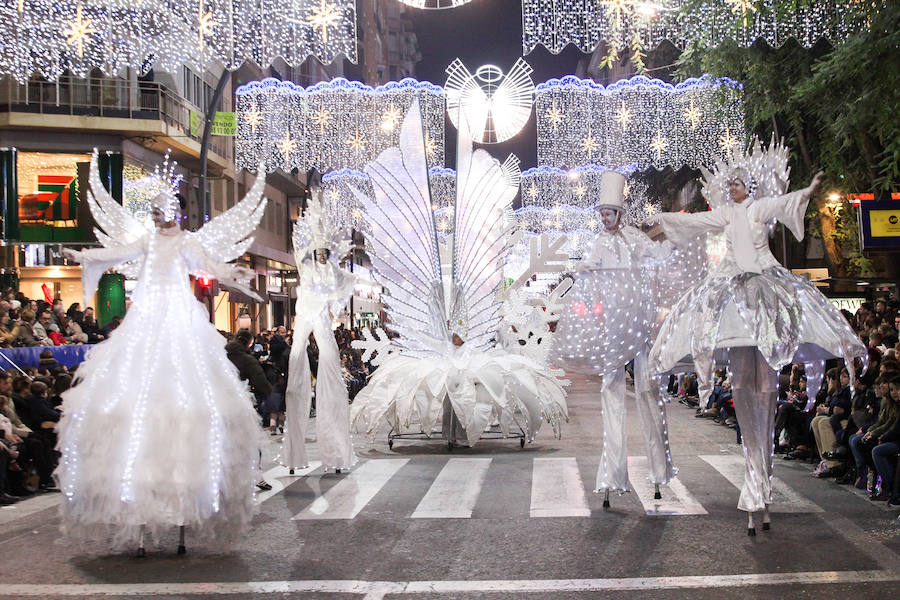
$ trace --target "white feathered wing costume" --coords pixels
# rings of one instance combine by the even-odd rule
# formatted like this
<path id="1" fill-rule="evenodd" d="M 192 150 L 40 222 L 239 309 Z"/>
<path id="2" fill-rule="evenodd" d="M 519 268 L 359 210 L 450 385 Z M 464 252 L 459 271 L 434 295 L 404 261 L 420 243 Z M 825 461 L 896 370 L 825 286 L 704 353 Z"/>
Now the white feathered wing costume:
<path id="1" fill-rule="evenodd" d="M 204 274 L 254 297 L 255 293 L 239 281 L 248 278 L 246 271 L 226 262 L 241 256 L 253 241 L 250 237 L 265 211 L 264 176 L 260 176 L 242 201 L 194 233 L 177 228 L 147 230 L 107 193 L 99 179 L 95 153 L 91 164 L 89 206 L 101 230 L 95 233 L 105 248 L 68 253 L 82 263 L 85 296 L 92 296 L 102 272 L 127 263 L 140 274 L 131 307 L 112 337 L 94 347 L 77 371 L 76 385 L 63 395 L 63 415 L 57 427 L 61 459 L 56 472 L 63 495 L 61 528 L 69 540 L 91 539 L 104 542 L 107 548 L 121 548 L 136 543 L 141 525 L 152 535 L 185 524 L 193 541 L 222 547 L 237 539 L 247 527 L 253 513 L 260 430 L 249 389 L 225 354 L 224 341 L 189 288 L 189 274 Z"/>
<path id="2" fill-rule="evenodd" d="M 354 342 L 355 347 L 380 350 L 379 365 L 367 386 L 355 398 L 351 414 L 352 421 L 371 432 L 386 418 L 396 431 L 418 430 L 429 436 L 448 401 L 465 435 L 459 442 L 475 444 L 495 417 L 506 432 L 518 424 L 532 441 L 544 419 L 550 422 L 558 437 L 560 420 L 568 418 L 561 371 L 549 369 L 530 358 L 497 348 L 498 330 L 502 317 L 497 293 L 502 287 L 502 265 L 507 254 L 510 231 L 510 207 L 517 190 L 499 163 L 483 150 L 474 151 L 461 129 L 450 297 L 445 297 L 437 234 L 432 210 L 419 105 L 415 102 L 403 121 L 399 147 L 387 149 L 365 168 L 375 190 L 375 202 L 354 190 L 366 213 L 366 237 L 377 280 L 383 287 L 390 328 L 399 335 L 389 343 Z M 455 333 L 464 344 L 454 345 L 452 337 Z"/>

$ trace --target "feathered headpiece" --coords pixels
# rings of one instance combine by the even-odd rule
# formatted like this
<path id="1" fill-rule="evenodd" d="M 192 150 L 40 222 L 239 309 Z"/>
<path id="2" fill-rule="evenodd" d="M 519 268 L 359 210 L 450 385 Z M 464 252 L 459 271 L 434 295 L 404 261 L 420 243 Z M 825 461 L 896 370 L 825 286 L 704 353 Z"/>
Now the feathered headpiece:
<path id="1" fill-rule="evenodd" d="M 167 150 L 162 167 L 157 164 L 154 171 L 153 180 L 159 184 L 159 192 L 150 202 L 150 209 L 159 209 L 164 213 L 167 222 L 174 221 L 177 215 L 180 211 L 180 202 L 176 196 L 182 179 L 182 175 L 174 173 L 177 165 L 177 161 L 170 161 L 169 153 Z"/>
<path id="2" fill-rule="evenodd" d="M 701 167 L 703 177 L 702 194 L 712 210 L 732 202 L 729 193 L 729 183 L 735 179 L 739 179 L 744 183 L 749 197 L 747 202 L 759 198 L 778 196 L 784 194 L 788 184 L 790 169 L 788 165 L 788 148 L 781 142 L 776 144 L 774 135 L 768 148 L 763 148 L 757 137 L 751 145 L 747 153 L 736 147 L 731 157 L 717 160 L 711 172 Z"/>
<path id="3" fill-rule="evenodd" d="M 295 258 L 299 264 L 316 250 L 323 249 L 329 250 L 333 260 L 338 260 L 346 255 L 351 247 L 350 235 L 346 228 L 337 226 L 322 205 L 321 200 L 321 192 L 310 198 L 302 218 L 297 221 L 294 228 L 293 239 Z"/>

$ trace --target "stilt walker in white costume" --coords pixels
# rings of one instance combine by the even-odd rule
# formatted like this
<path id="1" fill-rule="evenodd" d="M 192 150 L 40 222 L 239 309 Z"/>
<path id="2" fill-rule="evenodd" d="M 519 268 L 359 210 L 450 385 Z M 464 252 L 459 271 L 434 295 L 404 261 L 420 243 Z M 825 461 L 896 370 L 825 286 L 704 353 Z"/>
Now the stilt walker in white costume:
<path id="1" fill-rule="evenodd" d="M 656 244 L 639 230 L 623 223 L 625 176 L 610 170 L 601 177 L 599 208 L 603 229 L 594 239 L 589 251 L 577 267 L 575 284 L 567 296 L 572 304 L 560 315 L 550 360 L 566 370 L 601 376 L 601 402 L 603 417 L 603 447 L 595 490 L 605 492 L 604 506 L 609 506 L 609 491 L 625 492 L 630 490 L 627 463 L 625 415 L 625 366 L 633 360 L 636 403 L 646 444 L 650 480 L 656 487 L 656 498 L 660 498 L 659 485 L 668 483 L 678 473 L 670 455 L 665 410 L 658 383 L 651 377 L 647 367 L 647 358 L 656 311 L 650 272 L 645 267 L 645 262 L 667 258 L 671 251 L 671 244 Z"/>
<path id="2" fill-rule="evenodd" d="M 81 263 L 86 306 L 103 272 L 112 267 L 139 275 L 131 307 L 112 337 L 94 347 L 77 371 L 76 385 L 64 394 L 58 446 L 62 454 L 57 473 L 63 494 L 61 529 L 70 541 L 97 540 L 119 549 L 136 543 L 143 556 L 145 535 L 155 536 L 174 526 L 182 526 L 178 553 L 184 553 L 184 527 L 189 528 L 193 540 L 219 549 L 236 540 L 246 530 L 255 508 L 254 487 L 258 477 L 258 449 L 262 437 L 250 392 L 225 354 L 224 341 L 191 291 L 188 274 L 202 274 L 253 297 L 257 295 L 243 283 L 253 274 L 226 262 L 242 255 L 253 241 L 250 236 L 265 212 L 264 177 L 260 175 L 244 200 L 194 233 L 182 230 L 178 224 L 179 206 L 170 183 L 168 164 L 162 174 L 163 190 L 152 202 L 153 230 L 141 224 L 107 193 L 98 175 L 96 150 L 91 162 L 89 205 L 100 230 L 95 233 L 105 249 L 63 250 L 66 256 Z"/>
<path id="3" fill-rule="evenodd" d="M 809 199 L 817 190 L 823 175 L 817 174 L 808 187 L 785 195 L 788 183 L 787 148 L 772 142 L 766 151 L 757 141 L 747 155 L 738 150 L 727 162 L 720 161 L 712 173 L 704 171 L 703 194 L 712 210 L 700 214 L 670 213 L 652 216 L 676 247 L 705 243 L 697 237 L 709 232 L 726 234 L 726 254 L 717 267 L 683 296 L 666 317 L 650 356 L 651 368 L 660 373 L 668 371 L 680 361 L 692 356 L 697 372 L 702 404 L 710 394 L 713 369 L 717 360 L 727 360 L 730 365 L 734 403 L 741 429 L 746 472 L 737 508 L 749 512 L 748 535 L 755 535 L 754 512 L 763 512 L 763 529 L 770 529 L 768 507 L 772 500 L 775 407 L 777 395 L 777 370 L 792 362 L 813 362 L 842 356 L 852 374 L 856 356 L 865 360 L 866 350 L 839 311 L 808 281 L 791 273 L 777 262 L 769 248 L 769 228 L 777 219 L 801 241 L 804 236 L 804 218 Z"/>
<path id="4" fill-rule="evenodd" d="M 356 279 L 353 274 L 340 268 L 337 263 L 350 249 L 349 232 L 333 225 L 324 212 L 319 197 L 322 190 L 315 190 L 303 218 L 297 221 L 293 235 L 294 251 L 299 274 L 299 283 L 293 341 L 290 354 L 286 400 L 286 428 L 280 460 L 291 471 L 308 466 L 309 462 L 305 446 L 312 392 L 311 372 L 307 352 L 309 334 L 313 333 L 319 349 L 318 368 L 316 379 L 316 422 L 317 440 L 323 466 L 338 472 L 351 468 L 357 461 L 351 441 L 349 396 L 341 369 L 341 359 L 332 328 L 333 316 L 341 311 L 351 296 Z"/>

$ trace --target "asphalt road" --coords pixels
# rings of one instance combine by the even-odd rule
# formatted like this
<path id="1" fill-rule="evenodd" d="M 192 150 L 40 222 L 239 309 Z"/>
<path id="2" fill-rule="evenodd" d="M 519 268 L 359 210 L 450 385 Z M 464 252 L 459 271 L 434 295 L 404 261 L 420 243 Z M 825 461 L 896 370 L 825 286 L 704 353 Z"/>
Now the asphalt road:
<path id="1" fill-rule="evenodd" d="M 267 477 L 275 489 L 264 495 L 250 534 L 229 554 L 191 545 L 188 531 L 188 555 L 176 556 L 177 530 L 140 560 L 132 554 L 108 554 L 101 548 L 71 547 L 58 542 L 57 495 L 47 494 L 0 510 L 0 597 L 81 598 L 109 597 L 343 599 L 573 599 L 838 598 L 900 598 L 900 525 L 897 514 L 845 487 L 808 476 L 812 466 L 776 460 L 776 504 L 772 530 L 747 537 L 745 515 L 736 509 L 742 461 L 732 430 L 692 416 L 695 412 L 676 403 L 669 406 L 670 444 L 680 472 L 676 484 L 663 489 L 660 502 L 643 478 L 643 439 L 632 406 L 628 413 L 630 469 L 636 492 L 614 497 L 608 510 L 593 489 L 602 438 L 596 382 L 576 377 L 569 396 L 570 416 L 561 440 L 554 440 L 548 427 L 522 450 L 516 440 L 487 441 L 471 449 L 448 450 L 442 442 L 397 441 L 390 451 L 383 431 L 372 439 L 359 435 L 356 441 L 361 463 L 348 474 L 323 473 L 319 467 L 291 476 L 269 463 Z M 270 457 L 277 451 L 278 438 L 271 439 Z"/>

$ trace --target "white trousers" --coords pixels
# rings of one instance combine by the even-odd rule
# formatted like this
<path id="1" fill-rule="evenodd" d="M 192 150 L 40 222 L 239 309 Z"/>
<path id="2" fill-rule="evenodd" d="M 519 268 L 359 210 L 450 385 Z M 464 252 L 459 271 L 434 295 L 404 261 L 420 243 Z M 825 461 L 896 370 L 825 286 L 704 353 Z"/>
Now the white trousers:
<path id="1" fill-rule="evenodd" d="M 305 446 L 312 392 L 310 367 L 306 350 L 309 333 L 313 333 L 319 349 L 318 368 L 316 383 L 316 428 L 318 445 L 323 466 L 330 469 L 348 469 L 356 463 L 357 459 L 354 453 L 350 433 L 350 413 L 348 391 L 341 372 L 339 351 L 327 318 L 319 318 L 313 323 L 305 320 L 297 324 L 291 351 L 286 399 L 285 432 L 280 460 L 282 464 L 291 468 L 304 468 L 309 462 Z"/>
<path id="2" fill-rule="evenodd" d="M 601 405 L 603 417 L 603 448 L 597 478 L 596 490 L 629 491 L 627 462 L 625 388 L 625 367 L 603 375 L 601 390 Z M 660 395 L 659 387 L 649 373 L 646 353 L 641 353 L 634 362 L 635 398 L 646 446 L 650 481 L 655 484 L 667 484 L 677 473 L 677 468 L 673 465 L 669 446 L 665 405 Z"/>
<path id="3" fill-rule="evenodd" d="M 762 511 L 772 500 L 772 487 L 774 444 L 774 425 L 777 396 L 777 374 L 755 347 L 737 347 L 729 350 L 730 364 L 733 380 L 732 391 L 735 410 L 740 428 L 746 470 L 738 504 L 739 509 L 750 512 Z"/>

